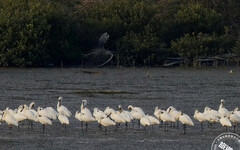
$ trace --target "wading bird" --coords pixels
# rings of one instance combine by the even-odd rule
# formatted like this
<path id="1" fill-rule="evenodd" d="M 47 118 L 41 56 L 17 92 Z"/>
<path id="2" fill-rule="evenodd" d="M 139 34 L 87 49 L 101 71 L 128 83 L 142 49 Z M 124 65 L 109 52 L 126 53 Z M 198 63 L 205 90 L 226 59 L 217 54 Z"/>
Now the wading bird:
<path id="1" fill-rule="evenodd" d="M 12 127 L 12 125 L 18 126 L 18 123 L 14 117 L 10 114 L 8 110 L 4 110 L 3 113 L 3 115 L 1 119 L 5 121 L 9 126 L 10 131 Z"/>
<path id="2" fill-rule="evenodd" d="M 117 124 L 115 122 L 108 117 L 103 117 L 99 119 L 98 122 L 100 124 L 105 127 L 105 136 L 107 133 L 107 127 L 110 126 L 114 126 Z"/>
<path id="3" fill-rule="evenodd" d="M 221 99 L 218 111 L 221 115 L 226 115 L 224 116 L 228 115 L 229 111 L 222 105 L 225 103 L 224 99 Z"/>
<path id="4" fill-rule="evenodd" d="M 58 99 L 57 108 L 58 113 L 65 115 L 65 116 L 70 117 L 72 115 L 70 111 L 64 106 L 62 104 L 63 97 L 59 97 Z"/>
<path id="5" fill-rule="evenodd" d="M 183 125 L 183 134 L 186 134 L 186 125 L 194 126 L 194 124 L 191 119 L 188 115 L 183 113 L 180 111 L 178 114 L 178 118 L 180 119 L 178 119 Z"/>
<path id="6" fill-rule="evenodd" d="M 98 47 L 104 48 L 104 44 L 106 43 L 109 38 L 109 34 L 106 32 L 104 33 L 100 36 L 100 37 L 98 41 Z"/>
<path id="7" fill-rule="evenodd" d="M 45 130 L 45 125 L 48 125 L 46 124 L 52 125 L 52 122 L 48 117 L 44 116 L 38 115 L 38 121 L 42 124 L 43 128 L 43 134 Z"/>
<path id="8" fill-rule="evenodd" d="M 197 110 L 195 110 L 194 114 L 193 118 L 194 116 L 194 119 L 198 120 L 201 124 L 201 130 L 203 133 L 203 122 L 205 121 L 209 121 L 210 119 L 209 115 L 202 113 Z"/>
<path id="9" fill-rule="evenodd" d="M 65 129 L 65 133 L 66 131 L 66 125 L 69 125 L 69 121 L 68 117 L 63 114 L 60 113 L 58 116 L 58 118 L 60 122 L 62 125 L 63 126 L 64 124 Z"/>
<path id="10" fill-rule="evenodd" d="M 229 113 L 228 117 L 230 121 L 232 121 L 234 129 L 234 134 L 236 131 L 235 130 L 237 122 L 238 123 L 240 123 L 240 117 L 232 111 L 232 112 Z"/>
<path id="11" fill-rule="evenodd" d="M 225 116 L 222 116 L 220 120 L 221 125 L 226 128 L 226 132 L 227 131 L 227 127 L 231 127 L 232 125 L 231 121 Z"/>

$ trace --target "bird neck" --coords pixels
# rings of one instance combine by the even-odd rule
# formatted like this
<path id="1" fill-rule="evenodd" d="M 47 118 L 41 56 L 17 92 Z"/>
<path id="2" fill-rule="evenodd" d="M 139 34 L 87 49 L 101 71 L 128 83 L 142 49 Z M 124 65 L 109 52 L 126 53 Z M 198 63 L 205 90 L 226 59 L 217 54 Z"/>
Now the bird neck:
<path id="1" fill-rule="evenodd" d="M 85 109 L 84 108 L 83 104 L 84 105 L 82 102 L 81 106 L 81 110 Z"/>
<path id="2" fill-rule="evenodd" d="M 219 110 L 221 108 L 223 108 L 223 104 L 222 102 L 219 106 Z"/>
<path id="3" fill-rule="evenodd" d="M 60 101 L 58 101 L 57 107 L 60 107 L 61 105 Z"/>

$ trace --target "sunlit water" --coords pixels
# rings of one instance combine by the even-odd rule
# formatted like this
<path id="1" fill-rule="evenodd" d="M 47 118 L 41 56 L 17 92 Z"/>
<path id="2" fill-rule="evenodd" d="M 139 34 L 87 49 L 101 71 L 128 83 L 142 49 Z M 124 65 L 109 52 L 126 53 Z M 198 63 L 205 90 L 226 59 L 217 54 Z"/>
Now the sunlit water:
<path id="1" fill-rule="evenodd" d="M 59 121 L 54 121 L 52 126 L 46 126 L 45 134 L 42 134 L 42 126 L 38 123 L 34 123 L 33 130 L 29 130 L 26 122 L 18 129 L 14 126 L 10 132 L 8 126 L 4 121 L 0 126 L 0 149 L 16 150 L 23 149 L 90 149 L 193 149 L 210 149 L 212 142 L 219 134 L 224 132 L 218 123 L 213 129 L 207 128 L 206 122 L 203 134 L 199 131 L 200 123 L 193 119 L 193 115 L 195 108 L 202 112 L 205 106 L 207 106 L 217 109 L 222 98 L 226 101 L 225 107 L 230 110 L 240 105 L 240 69 L 234 68 L 232 74 L 229 73 L 229 68 L 217 69 L 205 69 L 201 70 L 191 69 L 172 69 L 154 68 L 150 69 L 150 77 L 147 76 L 147 69 L 142 68 L 140 69 L 127 68 L 121 69 L 86 69 L 70 68 L 66 69 L 0 69 L 0 110 L 4 109 L 8 106 L 13 109 L 24 103 L 28 104 L 35 100 L 36 107 L 40 106 L 44 107 L 49 106 L 56 108 L 58 96 L 64 96 L 63 103 L 73 114 L 80 109 L 81 99 L 88 99 L 87 107 L 92 111 L 95 106 L 103 110 L 107 105 L 116 109 L 118 104 L 122 105 L 125 110 L 128 105 L 138 106 L 142 108 L 146 114 L 152 114 L 156 105 L 165 110 L 172 105 L 183 112 L 191 116 L 196 126 L 192 127 L 187 127 L 187 134 L 183 136 L 181 123 L 180 129 L 170 128 L 168 132 L 164 132 L 164 128 L 160 128 L 156 126 L 149 128 L 145 131 L 143 128 L 139 129 L 136 124 L 133 128 L 131 124 L 127 130 L 123 124 L 118 131 L 114 131 L 114 126 L 109 129 L 106 136 L 103 131 L 99 131 L 98 127 L 96 122 L 90 123 L 87 132 L 81 128 L 81 124 L 72 116 L 70 119 L 70 124 L 64 133 Z M 87 90 L 103 90 L 122 91 L 119 93 L 110 94 L 102 93 L 76 93 L 77 90 Z M 236 129 L 239 135 L 240 130 Z M 229 131 L 234 130 L 229 127 Z"/>

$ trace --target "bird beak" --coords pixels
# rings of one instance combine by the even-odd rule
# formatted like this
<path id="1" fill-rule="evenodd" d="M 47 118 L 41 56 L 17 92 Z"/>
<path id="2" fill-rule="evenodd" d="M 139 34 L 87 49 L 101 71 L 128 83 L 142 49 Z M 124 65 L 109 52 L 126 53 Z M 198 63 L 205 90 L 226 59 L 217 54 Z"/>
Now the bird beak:
<path id="1" fill-rule="evenodd" d="M 110 116 L 112 112 L 108 115 L 107 116 L 107 117 L 111 117 Z"/>

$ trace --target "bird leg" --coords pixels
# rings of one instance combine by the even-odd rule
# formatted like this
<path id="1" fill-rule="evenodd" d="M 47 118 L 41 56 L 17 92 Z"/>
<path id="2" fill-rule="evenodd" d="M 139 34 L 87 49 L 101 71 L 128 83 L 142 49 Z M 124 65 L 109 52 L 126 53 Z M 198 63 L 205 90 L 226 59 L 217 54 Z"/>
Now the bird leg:
<path id="1" fill-rule="evenodd" d="M 163 125 L 163 121 L 161 119 L 160 121 L 159 127 L 160 129 Z"/>
<path id="2" fill-rule="evenodd" d="M 43 123 L 43 133 L 44 135 L 45 126 Z"/>
<path id="3" fill-rule="evenodd" d="M 100 123 L 99 126 L 100 132 L 102 129 L 102 125 Z"/>
<path id="4" fill-rule="evenodd" d="M 186 134 L 186 126 L 187 125 L 183 124 L 183 134 Z"/>
<path id="5" fill-rule="evenodd" d="M 65 133 L 66 131 L 66 123 L 65 125 Z"/>
<path id="6" fill-rule="evenodd" d="M 203 125 L 201 121 L 201 132 L 203 132 Z"/>
<path id="7" fill-rule="evenodd" d="M 9 128 L 11 131 L 12 126 L 13 125 L 9 124 Z"/>
<path id="8" fill-rule="evenodd" d="M 234 133 L 236 133 L 235 130 L 236 126 L 235 122 L 233 126 L 234 126 Z"/>
<path id="9" fill-rule="evenodd" d="M 138 123 L 140 129 L 140 120 L 138 120 Z"/>
<path id="10" fill-rule="evenodd" d="M 86 123 L 86 133 L 88 129 L 88 123 Z"/>

